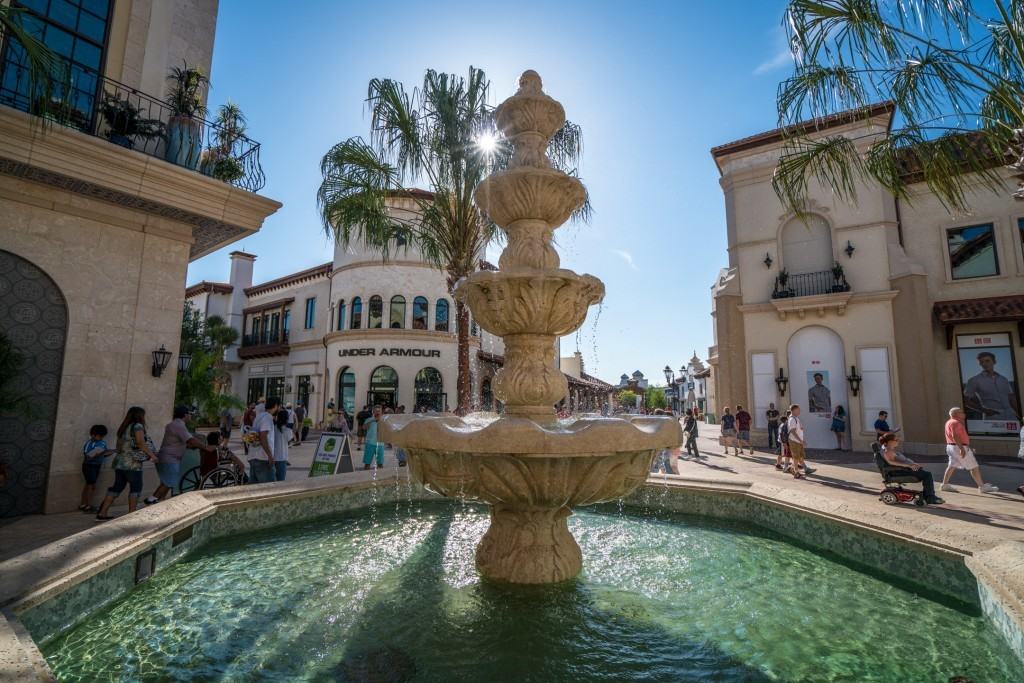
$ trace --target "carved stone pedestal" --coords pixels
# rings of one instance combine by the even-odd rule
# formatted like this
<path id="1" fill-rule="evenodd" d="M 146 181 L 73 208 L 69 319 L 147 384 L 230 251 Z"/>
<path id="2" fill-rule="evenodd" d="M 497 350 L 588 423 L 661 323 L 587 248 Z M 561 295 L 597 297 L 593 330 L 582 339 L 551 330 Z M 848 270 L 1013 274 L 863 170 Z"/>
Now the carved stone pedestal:
<path id="1" fill-rule="evenodd" d="M 582 569 L 582 552 L 567 526 L 567 518 L 572 513 L 568 507 L 552 508 L 522 508 L 498 504 L 491 507 L 491 525 L 476 549 L 476 565 L 482 575 L 495 580 L 517 583 L 550 583 L 562 581 L 575 577 Z"/>

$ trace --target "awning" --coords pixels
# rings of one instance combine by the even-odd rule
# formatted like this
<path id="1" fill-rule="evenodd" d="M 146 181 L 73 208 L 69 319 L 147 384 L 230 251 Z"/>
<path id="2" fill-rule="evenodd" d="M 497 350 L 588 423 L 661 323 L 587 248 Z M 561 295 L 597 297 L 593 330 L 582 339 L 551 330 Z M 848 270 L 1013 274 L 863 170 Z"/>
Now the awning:
<path id="1" fill-rule="evenodd" d="M 936 302 L 933 307 L 933 313 L 940 324 L 945 327 L 947 348 L 953 349 L 954 327 L 959 324 L 991 322 L 1016 322 L 1018 327 L 1018 339 L 1020 344 L 1024 346 L 1024 295 L 991 297 Z"/>

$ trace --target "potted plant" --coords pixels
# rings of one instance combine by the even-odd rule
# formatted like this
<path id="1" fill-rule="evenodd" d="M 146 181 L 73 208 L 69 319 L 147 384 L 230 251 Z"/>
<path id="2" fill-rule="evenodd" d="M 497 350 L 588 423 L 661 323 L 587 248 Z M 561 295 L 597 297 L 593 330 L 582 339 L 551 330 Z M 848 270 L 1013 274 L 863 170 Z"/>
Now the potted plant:
<path id="1" fill-rule="evenodd" d="M 837 262 L 835 262 L 831 269 L 834 281 L 831 291 L 834 293 L 839 293 L 849 291 L 849 286 L 845 279 L 844 268 Z"/>
<path id="2" fill-rule="evenodd" d="M 213 144 L 204 152 L 201 171 L 227 183 L 235 182 L 244 176 L 245 170 L 241 161 L 235 154 L 235 145 L 244 135 L 246 128 L 246 119 L 240 108 L 229 100 L 218 108 L 218 112 L 213 125 Z"/>
<path id="3" fill-rule="evenodd" d="M 89 116 L 85 113 L 70 104 L 68 100 L 57 97 L 40 96 L 33 102 L 32 109 L 33 113 L 49 121 L 55 122 L 63 126 L 71 127 L 84 132 L 89 132 Z"/>
<path id="4" fill-rule="evenodd" d="M 109 141 L 130 149 L 134 147 L 135 138 L 141 138 L 147 140 L 164 136 L 163 123 L 156 119 L 143 118 L 140 109 L 131 104 L 128 100 L 120 98 L 114 95 L 107 94 L 101 104 L 100 111 L 107 126 L 106 136 Z"/>
<path id="5" fill-rule="evenodd" d="M 194 169 L 199 166 L 202 148 L 203 126 L 202 118 L 207 111 L 203 101 L 204 89 L 210 82 L 200 69 L 188 67 L 186 63 L 183 68 L 173 67 L 167 79 L 173 82 L 166 101 L 172 111 L 166 127 L 166 149 L 165 158 L 172 163 Z"/>

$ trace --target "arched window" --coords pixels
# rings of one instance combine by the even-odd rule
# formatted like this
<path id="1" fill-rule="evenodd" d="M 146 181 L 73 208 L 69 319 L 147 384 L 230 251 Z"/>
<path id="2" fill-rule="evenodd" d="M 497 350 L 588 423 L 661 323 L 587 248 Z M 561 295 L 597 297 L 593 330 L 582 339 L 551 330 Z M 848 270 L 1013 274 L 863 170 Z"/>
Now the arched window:
<path id="1" fill-rule="evenodd" d="M 446 395 L 443 391 L 443 380 L 441 374 L 435 367 L 425 367 L 418 372 L 415 379 L 415 399 L 416 413 L 423 410 L 439 412 L 445 411 Z"/>
<path id="2" fill-rule="evenodd" d="M 404 329 L 406 306 L 406 301 L 404 296 L 396 295 L 392 297 L 390 305 L 390 316 L 389 327 L 392 329 Z"/>
<path id="3" fill-rule="evenodd" d="M 488 412 L 493 411 L 493 394 L 490 379 L 484 379 L 481 385 L 481 409 Z"/>
<path id="4" fill-rule="evenodd" d="M 382 328 L 383 318 L 383 304 L 382 297 L 378 295 L 372 295 L 369 300 L 369 305 L 367 325 L 367 329 L 378 329 Z"/>
<path id="5" fill-rule="evenodd" d="M 367 396 L 367 403 L 371 405 L 379 404 L 385 407 L 393 407 L 397 406 L 398 374 L 394 369 L 388 366 L 378 366 L 371 372 L 369 390 Z"/>
<path id="6" fill-rule="evenodd" d="M 337 325 L 336 329 L 340 331 L 345 329 L 345 317 L 346 309 L 345 300 L 341 299 L 338 303 L 337 314 Z"/>
<path id="7" fill-rule="evenodd" d="M 349 420 L 351 421 L 356 412 L 355 401 L 356 382 L 355 376 L 350 367 L 346 367 L 339 373 L 338 382 L 338 394 L 340 405 L 346 412 Z"/>
<path id="8" fill-rule="evenodd" d="M 361 297 L 353 297 L 350 324 L 350 329 L 360 329 L 362 318 L 362 306 Z"/>
<path id="9" fill-rule="evenodd" d="M 449 331 L 449 305 L 447 299 L 438 299 L 435 309 L 435 331 Z"/>
<path id="10" fill-rule="evenodd" d="M 428 330 L 428 300 L 424 297 L 418 296 L 414 298 L 413 306 L 412 329 L 423 330 Z"/>

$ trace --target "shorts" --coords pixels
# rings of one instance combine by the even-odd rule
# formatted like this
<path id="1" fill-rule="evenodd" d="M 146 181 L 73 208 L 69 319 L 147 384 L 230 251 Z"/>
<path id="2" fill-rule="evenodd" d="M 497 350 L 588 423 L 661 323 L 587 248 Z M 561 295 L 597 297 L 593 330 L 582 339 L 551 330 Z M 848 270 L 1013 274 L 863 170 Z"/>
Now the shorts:
<path id="1" fill-rule="evenodd" d="M 115 469 L 115 480 L 112 486 L 108 490 L 108 494 L 116 498 L 124 490 L 125 486 L 130 486 L 130 497 L 138 497 L 141 493 L 143 485 L 143 475 L 142 470 L 125 470 Z"/>
<path id="2" fill-rule="evenodd" d="M 156 466 L 160 482 L 164 486 L 173 489 L 177 489 L 180 483 L 180 462 L 158 462 Z"/>
<path id="3" fill-rule="evenodd" d="M 746 441 L 750 442 L 750 434 L 749 430 L 739 430 L 738 435 L 739 440 Z"/>
<path id="4" fill-rule="evenodd" d="M 969 446 L 965 448 L 965 453 L 964 457 L 960 458 L 958 446 L 952 445 L 947 445 L 946 450 L 948 458 L 948 465 L 950 468 L 971 470 L 979 466 L 975 458 L 973 450 Z"/>
<path id="5" fill-rule="evenodd" d="M 783 445 L 783 451 L 782 453 L 783 457 L 790 458 L 792 457 L 792 452 L 788 442 Z"/>
<path id="6" fill-rule="evenodd" d="M 735 437 L 736 435 L 736 430 L 734 429 L 722 429 L 722 433 L 721 431 L 723 437 Z"/>
<path id="7" fill-rule="evenodd" d="M 82 471 L 87 485 L 95 485 L 101 472 L 103 463 L 101 458 L 98 460 L 83 462 L 82 467 Z"/>
<path id="8" fill-rule="evenodd" d="M 794 463 L 799 464 L 803 464 L 805 457 L 805 449 L 803 444 L 791 442 L 787 445 Z"/>

